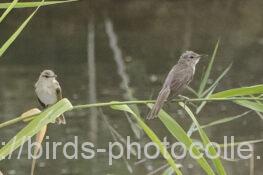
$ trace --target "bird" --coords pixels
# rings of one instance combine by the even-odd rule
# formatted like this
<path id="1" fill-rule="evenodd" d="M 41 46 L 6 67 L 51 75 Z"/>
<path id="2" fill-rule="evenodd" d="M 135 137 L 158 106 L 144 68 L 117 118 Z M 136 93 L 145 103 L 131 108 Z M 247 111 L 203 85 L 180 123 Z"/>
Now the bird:
<path id="1" fill-rule="evenodd" d="M 35 93 L 36 93 L 39 104 L 41 105 L 43 109 L 45 109 L 62 99 L 62 91 L 58 81 L 56 79 L 57 75 L 51 70 L 45 70 L 41 72 L 38 80 L 35 84 Z M 57 118 L 56 119 L 55 123 L 58 124 L 66 124 L 66 121 L 64 116 L 63 114 Z"/>
<path id="2" fill-rule="evenodd" d="M 183 52 L 178 61 L 176 65 L 174 65 L 168 74 L 164 82 L 161 90 L 160 91 L 156 101 L 150 112 L 148 113 L 147 118 L 148 119 L 153 119 L 157 117 L 166 100 L 167 100 L 169 96 L 174 96 L 179 94 L 192 80 L 195 73 L 195 68 L 200 59 L 202 55 L 200 55 L 192 51 L 187 51 Z"/>

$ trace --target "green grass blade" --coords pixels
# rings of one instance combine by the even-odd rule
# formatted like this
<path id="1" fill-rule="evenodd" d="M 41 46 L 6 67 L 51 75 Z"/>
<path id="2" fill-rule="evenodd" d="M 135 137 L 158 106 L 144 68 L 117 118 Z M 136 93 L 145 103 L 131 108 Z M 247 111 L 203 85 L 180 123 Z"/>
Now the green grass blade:
<path id="1" fill-rule="evenodd" d="M 225 98 L 239 96 L 251 95 L 255 94 L 259 94 L 263 93 L 263 84 L 258 85 L 246 87 L 236 88 L 223 91 L 210 95 L 209 98 Z"/>
<path id="2" fill-rule="evenodd" d="M 251 110 L 249 111 L 247 111 L 241 114 L 234 116 L 230 117 L 226 117 L 215 121 L 209 123 L 201 126 L 202 130 L 203 129 L 211 127 L 222 124 L 230 122 L 243 117 L 252 112 Z M 197 129 L 193 130 L 196 131 L 196 130 Z"/>
<path id="3" fill-rule="evenodd" d="M 11 4 L 10 2 L 10 5 L 8 7 L 1 16 L 0 19 L 0 24 L 3 20 L 9 13 L 14 7 L 17 3 L 19 1 L 17 0 L 13 0 Z"/>
<path id="4" fill-rule="evenodd" d="M 190 86 L 186 86 L 186 89 L 197 97 L 198 97 L 198 93 L 192 88 Z"/>
<path id="5" fill-rule="evenodd" d="M 222 73 L 210 87 L 201 94 L 201 97 L 203 97 L 207 94 L 214 88 L 215 88 L 223 77 L 228 73 L 232 66 L 232 62 Z"/>
<path id="6" fill-rule="evenodd" d="M 29 8 L 38 7 L 39 5 L 43 6 L 52 5 L 64 3 L 77 1 L 79 0 L 66 0 L 62 1 L 49 1 L 45 2 L 41 5 L 42 2 L 41 1 L 37 2 L 19 2 L 13 7 L 16 8 Z M 0 3 L 0 9 L 7 9 L 10 5 L 12 3 Z"/>
<path id="7" fill-rule="evenodd" d="M 255 111 L 262 112 L 263 112 L 263 104 L 255 102 L 254 102 L 247 100 L 238 100 L 233 102 L 235 102 L 235 103 L 244 107 L 246 107 Z"/>
<path id="8" fill-rule="evenodd" d="M 172 171 L 171 167 L 167 168 L 162 174 L 163 175 L 172 175 L 173 173 L 173 169 Z"/>
<path id="9" fill-rule="evenodd" d="M 169 131 L 176 139 L 184 144 L 188 150 L 189 150 L 191 146 L 193 146 L 193 142 L 187 135 L 183 128 L 168 114 L 163 110 L 161 110 L 159 114 L 159 118 L 162 122 L 164 125 Z M 203 156 L 201 158 L 196 160 L 203 169 L 208 175 L 215 175 L 214 171 Z M 199 156 L 201 153 L 197 147 L 193 147 L 192 149 L 194 155 Z M 148 104 L 149 107 L 152 108 L 153 104 Z"/>
<path id="10" fill-rule="evenodd" d="M 22 24 L 13 34 L 3 45 L 0 49 L 0 58 L 8 48 L 14 41 L 23 30 L 31 19 L 35 14 L 43 3 L 45 1 L 43 0 L 42 3 L 39 4 L 39 5 L 33 12 Z"/>
<path id="11" fill-rule="evenodd" d="M 38 115 L 25 127 L 20 131 L 4 146 L 0 149 L 0 160 L 4 159 L 6 156 L 10 154 L 16 149 L 24 143 L 26 142 L 26 140 L 33 136 L 40 131 L 43 127 L 49 123 L 54 122 L 55 119 L 66 111 L 70 110 L 73 108 L 70 102 L 66 99 L 62 99 L 57 103 L 43 112 Z"/>
<path id="12" fill-rule="evenodd" d="M 204 76 L 201 82 L 199 88 L 198 93 L 199 97 L 203 92 L 205 88 L 209 77 L 211 72 L 215 57 L 218 49 L 219 43 L 220 41 L 218 40 L 214 49 L 211 59 L 207 68 Z"/>
<path id="13" fill-rule="evenodd" d="M 158 137 L 144 122 L 139 116 L 137 116 L 135 112 L 127 105 L 112 105 L 111 108 L 117 110 L 119 110 L 131 113 L 132 115 L 136 120 L 141 127 L 148 136 L 158 147 L 161 153 L 166 160 L 176 173 L 176 174 L 181 175 L 182 175 L 181 171 L 178 168 L 175 162 L 172 157 L 169 153 L 166 148 L 162 143 Z"/>
<path id="14" fill-rule="evenodd" d="M 228 143 L 227 144 L 225 143 L 219 144 L 220 147 L 225 147 L 236 146 L 240 144 L 251 144 L 262 143 L 263 141 L 263 139 L 257 139 L 255 140 L 241 141 L 240 142 Z"/>
<path id="15" fill-rule="evenodd" d="M 185 110 L 188 114 L 195 124 L 199 132 L 201 138 L 205 146 L 211 143 L 208 137 L 203 130 L 196 119 L 196 118 L 190 109 L 184 103 L 180 102 L 179 101 L 179 105 L 183 108 L 185 109 Z M 221 161 L 220 158 L 216 157 L 218 158 L 212 159 L 212 160 L 218 173 L 218 174 L 222 175 L 226 175 L 226 173 Z M 208 150 L 210 155 L 212 156 L 216 156 L 217 152 L 213 146 L 210 146 Z"/>
<path id="16" fill-rule="evenodd" d="M 203 108 L 207 103 L 207 101 L 202 101 L 204 102 L 200 102 L 202 103 L 197 107 L 196 112 L 196 114 L 199 114 Z M 214 91 L 216 87 L 216 86 L 212 88 L 205 98 L 208 98 Z"/>

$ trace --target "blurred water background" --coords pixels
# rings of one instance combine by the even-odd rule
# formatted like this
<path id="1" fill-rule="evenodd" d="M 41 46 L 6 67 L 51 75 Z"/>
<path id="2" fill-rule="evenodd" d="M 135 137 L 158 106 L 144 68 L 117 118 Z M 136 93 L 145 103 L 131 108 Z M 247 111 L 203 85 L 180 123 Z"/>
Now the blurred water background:
<path id="1" fill-rule="evenodd" d="M 46 7 L 41 8 L 25 30 L 1 59 L 0 68 L 0 122 L 14 118 L 30 108 L 38 106 L 34 92 L 34 85 L 41 71 L 48 68 L 55 71 L 63 90 L 63 95 L 71 100 L 73 104 L 82 104 L 115 100 L 144 99 L 150 99 L 155 98 L 169 69 L 176 63 L 181 52 L 188 49 L 211 55 L 216 42 L 220 37 L 220 45 L 210 81 L 211 84 L 232 61 L 233 67 L 215 91 L 238 87 L 259 84 L 263 82 L 263 10 L 263 0 L 230 0 L 226 1 L 208 0 L 185 1 L 133 0 L 104 0 L 90 1 L 86 0 L 72 3 Z M 136 140 L 133 132 L 127 119 L 123 113 L 112 111 L 108 108 L 103 108 L 103 118 L 101 110 L 87 110 L 75 111 L 66 113 L 68 125 L 64 126 L 50 126 L 48 131 L 49 139 L 62 142 L 73 141 L 75 135 L 79 136 L 79 142 L 90 141 L 97 142 L 97 147 L 107 147 L 108 141 L 114 141 L 108 127 L 110 125 L 123 136 L 130 135 Z M 59 155 L 57 160 L 38 159 L 37 175 L 52 174 L 79 175 L 90 174 L 98 175 L 105 174 L 130 174 L 124 159 L 114 161 L 113 166 L 108 166 L 108 159 L 107 154 L 99 154 L 96 160 L 67 160 Z M 262 121 L 257 115 L 251 113 L 246 117 L 236 121 L 215 127 L 206 130 L 211 139 L 222 143 L 224 135 L 229 136 L 233 135 L 237 141 L 263 138 Z M 229 103 L 210 103 L 199 115 L 200 124 L 205 124 L 220 118 L 240 114 L 245 109 Z M 16 9 L 10 15 L 0 26 L 2 44 L 22 21 L 31 13 L 32 9 Z M 29 174 L 31 161 L 24 157 L 19 160 L 13 159 L 0 162 L 0 167 L 4 174 L 12 174 L 25 175 Z M 128 161 L 132 170 L 132 174 L 144 175 L 165 164 L 164 159 L 135 164 L 136 160 Z M 251 162 L 247 160 L 234 162 L 224 161 L 227 171 L 233 175 L 248 175 L 250 170 Z M 191 123 L 189 119 L 179 111 L 175 104 L 165 106 L 174 115 L 177 121 L 187 129 Z M 25 125 L 22 123 L 0 130 L 1 142 L 9 139 Z M 195 79 L 190 86 L 196 90 L 209 59 L 203 59 L 198 65 Z M 203 171 L 191 161 L 185 160 L 184 174 L 203 175 Z M 166 132 L 158 120 L 147 123 L 161 136 L 165 136 Z M 257 175 L 263 174 L 262 160 L 255 160 L 254 169 Z M 255 154 L 263 155 L 263 145 L 258 143 L 255 147 Z M 143 115 L 148 111 L 142 108 Z M 185 95 L 192 96 L 186 91 Z M 116 38 L 118 43 L 113 43 Z"/>

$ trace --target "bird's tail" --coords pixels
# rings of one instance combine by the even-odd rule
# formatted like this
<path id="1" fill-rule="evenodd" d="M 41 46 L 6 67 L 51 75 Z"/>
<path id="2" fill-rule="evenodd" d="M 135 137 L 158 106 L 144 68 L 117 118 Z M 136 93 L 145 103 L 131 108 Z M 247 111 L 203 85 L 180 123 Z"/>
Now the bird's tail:
<path id="1" fill-rule="evenodd" d="M 55 123 L 59 125 L 62 124 L 66 124 L 66 121 L 64 115 L 63 114 L 57 118 L 56 119 Z"/>
<path id="2" fill-rule="evenodd" d="M 170 88 L 163 88 L 160 92 L 158 96 L 157 100 L 153 107 L 147 116 L 147 119 L 150 119 L 148 120 L 156 118 L 158 116 L 159 112 L 163 106 L 165 101 L 166 101 L 170 93 Z"/>

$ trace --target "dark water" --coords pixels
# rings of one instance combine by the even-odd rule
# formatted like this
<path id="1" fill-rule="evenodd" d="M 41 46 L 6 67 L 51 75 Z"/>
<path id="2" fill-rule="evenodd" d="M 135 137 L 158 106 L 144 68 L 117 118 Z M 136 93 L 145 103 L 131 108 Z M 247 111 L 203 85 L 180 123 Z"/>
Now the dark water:
<path id="1" fill-rule="evenodd" d="M 100 102 L 115 100 L 127 100 L 132 98 L 147 99 L 155 97 L 167 72 L 176 62 L 181 52 L 188 49 L 211 55 L 216 42 L 220 37 L 220 45 L 211 77 L 210 84 L 233 61 L 233 66 L 231 70 L 219 85 L 216 91 L 229 88 L 259 84 L 263 83 L 263 32 L 263 2 L 259 0 L 244 1 L 232 0 L 222 2 L 214 0 L 182 1 L 159 1 L 155 0 L 139 1 L 115 1 L 84 1 L 42 8 L 25 30 L 1 59 L 0 72 L 0 108 L 1 122 L 14 118 L 27 110 L 37 106 L 33 85 L 41 71 L 48 68 L 53 70 L 59 75 L 58 79 L 63 89 L 63 94 L 74 104 L 85 104 L 96 100 Z M 106 148 L 109 141 L 114 141 L 107 125 L 102 118 L 101 111 L 78 110 L 66 113 L 68 125 L 64 126 L 49 126 L 48 133 L 50 140 L 66 142 L 74 140 L 74 135 L 79 136 L 79 142 L 97 140 L 96 148 Z M 113 166 L 108 166 L 108 158 L 106 153 L 100 153 L 95 160 L 68 160 L 61 156 L 56 160 L 38 160 L 36 174 L 117 174 L 129 174 L 124 160 L 120 159 L 113 162 Z M 206 130 L 211 140 L 222 143 L 224 136 L 234 136 L 239 141 L 263 138 L 262 121 L 258 116 L 252 113 L 245 117 L 233 122 L 217 126 Z M 213 103 L 206 106 L 199 116 L 199 123 L 204 124 L 220 118 L 239 114 L 247 110 L 230 103 Z M 129 123 L 123 113 L 113 111 L 108 108 L 103 108 L 103 112 L 111 125 L 124 137 L 130 135 L 136 140 Z M 30 13 L 31 9 L 12 11 L 10 16 L 0 25 L 1 39 L 1 44 Z M 0 169 L 5 174 L 29 174 L 31 161 L 24 156 L 20 159 L 5 160 L 0 163 Z M 225 166 L 229 174 L 246 175 L 250 173 L 251 163 L 248 159 L 236 162 L 224 161 Z M 165 160 L 161 159 L 154 161 L 148 161 L 135 166 L 136 159 L 129 162 L 134 174 L 146 174 L 156 168 L 165 164 Z M 0 130 L 1 142 L 9 140 L 25 124 L 19 124 Z M 183 115 L 176 114 L 178 108 L 173 104 L 166 106 L 167 111 L 171 111 L 179 122 L 187 129 L 191 122 Z M 203 59 L 198 66 L 195 81 L 190 84 L 196 90 L 209 59 Z M 205 174 L 191 161 L 187 160 L 183 162 L 185 174 Z M 118 39 L 117 48 L 113 51 L 109 43 L 109 34 L 105 28 L 112 23 L 114 32 Z M 88 51 L 89 41 L 88 32 L 91 36 L 94 31 L 95 53 L 95 61 L 88 60 L 88 55 L 93 55 Z M 158 120 L 148 123 L 161 137 L 166 136 L 166 131 Z M 255 160 L 254 167 L 254 174 L 262 174 L 262 160 Z M 255 155 L 263 155 L 262 144 L 255 144 Z M 121 51 L 121 58 L 122 62 L 114 60 L 114 53 Z M 142 107 L 143 115 L 146 110 Z"/>

